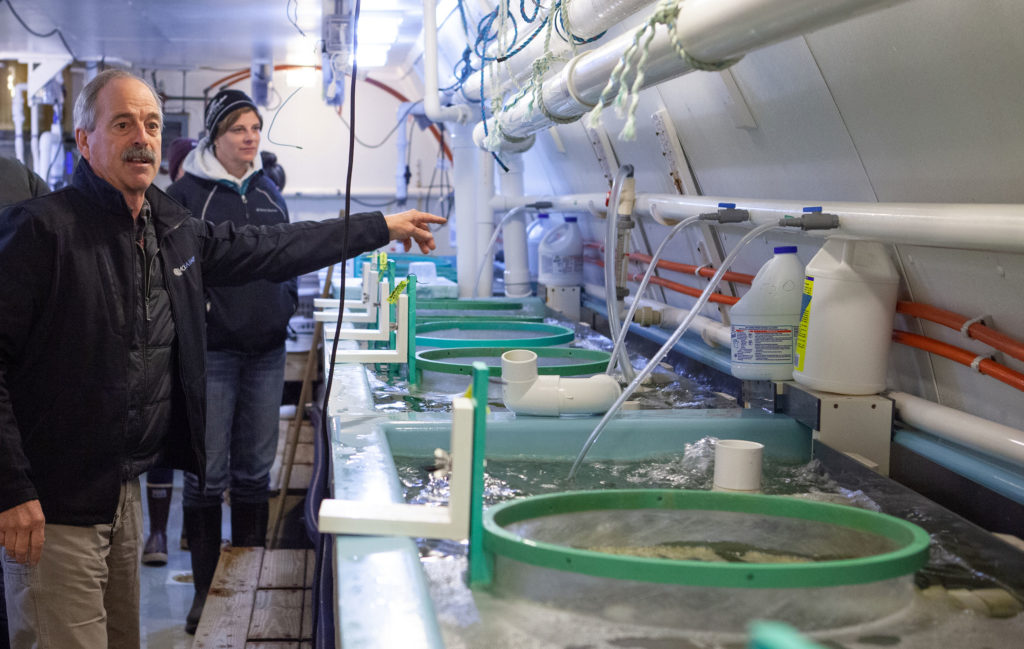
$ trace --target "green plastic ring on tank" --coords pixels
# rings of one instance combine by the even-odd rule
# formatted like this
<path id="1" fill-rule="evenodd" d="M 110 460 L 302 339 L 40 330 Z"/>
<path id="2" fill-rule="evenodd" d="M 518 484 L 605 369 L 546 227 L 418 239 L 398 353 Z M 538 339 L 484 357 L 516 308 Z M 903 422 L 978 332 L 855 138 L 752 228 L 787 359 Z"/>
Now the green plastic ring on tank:
<path id="1" fill-rule="evenodd" d="M 489 311 L 509 311 L 518 312 L 524 308 L 523 302 L 517 301 L 512 302 L 499 299 L 466 299 L 444 298 L 430 298 L 421 300 L 419 308 L 430 310 L 448 310 L 457 312 L 466 310 Z"/>
<path id="2" fill-rule="evenodd" d="M 564 376 L 589 375 L 604 372 L 610 359 L 610 353 L 605 351 L 575 348 L 511 346 L 513 347 L 478 347 L 423 350 L 417 353 L 416 358 L 420 369 L 453 374 L 473 374 L 473 361 L 460 362 L 454 359 L 488 357 L 496 358 L 496 364 L 487 363 L 489 377 L 501 377 L 500 357 L 505 352 L 514 349 L 528 349 L 536 353 L 539 358 L 554 358 L 577 359 L 584 362 L 538 366 L 538 374 Z"/>
<path id="3" fill-rule="evenodd" d="M 490 508 L 484 514 L 484 548 L 487 552 L 538 567 L 608 578 L 703 587 L 742 588 L 808 588 L 871 583 L 910 574 L 927 564 L 930 536 L 918 526 L 891 516 L 848 506 L 804 500 L 790 497 L 687 490 L 639 489 L 579 491 L 543 495 L 505 502 Z M 797 563 L 725 563 L 626 556 L 582 549 L 525 538 L 506 530 L 504 526 L 541 517 L 581 512 L 644 509 L 679 509 L 745 513 L 831 524 L 886 538 L 897 547 L 893 550 L 865 557 Z"/>
<path id="4" fill-rule="evenodd" d="M 447 348 L 460 348 L 481 346 L 522 348 L 523 346 L 534 347 L 543 347 L 569 343 L 575 339 L 575 332 L 563 326 L 545 323 L 498 320 L 478 320 L 468 321 L 448 320 L 429 322 L 417 326 L 416 345 L 421 346 Z M 445 330 L 480 331 L 494 332 L 499 335 L 503 332 L 516 331 L 530 332 L 534 336 L 519 338 L 488 338 L 464 339 L 431 337 L 423 334 Z"/>

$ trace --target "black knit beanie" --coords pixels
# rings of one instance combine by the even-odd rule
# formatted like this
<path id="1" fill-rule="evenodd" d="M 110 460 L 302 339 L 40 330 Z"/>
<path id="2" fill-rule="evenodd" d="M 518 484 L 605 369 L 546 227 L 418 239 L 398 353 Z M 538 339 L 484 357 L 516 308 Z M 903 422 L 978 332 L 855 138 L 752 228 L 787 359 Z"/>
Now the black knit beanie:
<path id="1" fill-rule="evenodd" d="M 239 90 L 231 89 L 219 91 L 207 106 L 205 113 L 205 128 L 208 137 L 212 139 L 215 135 L 217 127 L 222 120 L 230 113 L 236 109 L 246 107 L 252 109 L 259 118 L 262 128 L 262 117 L 259 113 L 257 106 L 247 94 Z"/>

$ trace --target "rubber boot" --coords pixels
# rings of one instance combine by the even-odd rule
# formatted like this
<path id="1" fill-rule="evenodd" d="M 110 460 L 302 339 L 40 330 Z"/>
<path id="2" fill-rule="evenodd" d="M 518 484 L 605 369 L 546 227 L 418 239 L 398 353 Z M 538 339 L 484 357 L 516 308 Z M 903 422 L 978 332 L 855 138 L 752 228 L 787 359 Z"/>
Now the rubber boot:
<path id="1" fill-rule="evenodd" d="M 222 515 L 220 504 L 214 506 L 194 507 L 184 507 L 185 530 L 190 549 L 195 595 L 189 612 L 186 619 L 186 632 L 194 635 L 200 619 L 220 556 Z"/>
<path id="2" fill-rule="evenodd" d="M 231 506 L 231 518 L 232 546 L 237 547 L 264 547 L 266 542 L 269 506 L 268 502 L 256 503 L 242 503 L 234 502 Z"/>
<path id="3" fill-rule="evenodd" d="M 150 522 L 150 533 L 145 543 L 141 561 L 143 565 L 158 566 L 166 565 L 168 558 L 166 530 L 172 493 L 172 484 L 147 484 L 147 499 Z"/>

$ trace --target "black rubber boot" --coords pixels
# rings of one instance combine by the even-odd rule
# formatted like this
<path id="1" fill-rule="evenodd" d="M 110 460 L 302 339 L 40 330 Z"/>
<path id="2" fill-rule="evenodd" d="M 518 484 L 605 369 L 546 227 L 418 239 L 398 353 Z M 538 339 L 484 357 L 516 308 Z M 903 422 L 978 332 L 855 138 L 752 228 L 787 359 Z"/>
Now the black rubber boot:
<path id="1" fill-rule="evenodd" d="M 200 507 L 184 507 L 185 529 L 189 544 L 195 591 L 193 602 L 186 619 L 186 633 L 194 634 L 199 622 L 220 556 L 222 515 L 220 505 Z"/>
<path id="2" fill-rule="evenodd" d="M 147 484 L 147 499 L 150 523 L 150 533 L 145 543 L 141 561 L 143 565 L 160 566 L 166 565 L 168 558 L 166 530 L 172 493 L 172 484 Z"/>
<path id="3" fill-rule="evenodd" d="M 232 546 L 237 547 L 264 547 L 266 542 L 269 506 L 267 502 L 255 504 L 233 502 L 231 506 L 231 518 Z"/>

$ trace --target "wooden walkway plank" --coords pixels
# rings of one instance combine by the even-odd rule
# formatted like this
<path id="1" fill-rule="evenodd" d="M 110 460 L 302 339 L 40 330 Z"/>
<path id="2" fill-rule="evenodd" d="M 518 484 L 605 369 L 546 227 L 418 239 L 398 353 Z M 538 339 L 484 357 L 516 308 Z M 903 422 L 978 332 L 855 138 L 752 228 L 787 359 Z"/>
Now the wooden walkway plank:
<path id="1" fill-rule="evenodd" d="M 193 643 L 193 649 L 233 649 L 244 645 L 247 635 L 254 604 L 264 549 L 260 548 L 223 548 L 213 581 Z"/>
<path id="2" fill-rule="evenodd" d="M 299 640 L 302 629 L 304 591 L 300 589 L 262 589 L 256 591 L 251 620 L 248 629 L 248 640 Z"/>
<path id="3" fill-rule="evenodd" d="M 308 585 L 306 581 L 306 573 L 307 553 L 311 555 L 311 551 L 300 550 L 269 550 L 265 552 L 259 578 L 259 588 L 263 589 L 280 588 L 302 588 Z"/>

